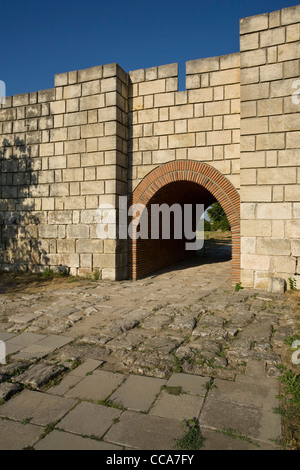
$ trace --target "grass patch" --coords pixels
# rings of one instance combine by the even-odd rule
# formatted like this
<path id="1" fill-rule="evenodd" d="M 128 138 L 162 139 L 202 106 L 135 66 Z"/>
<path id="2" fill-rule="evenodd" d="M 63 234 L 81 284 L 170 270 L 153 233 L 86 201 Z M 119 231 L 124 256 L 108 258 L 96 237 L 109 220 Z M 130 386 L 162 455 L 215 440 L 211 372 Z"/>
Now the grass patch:
<path id="1" fill-rule="evenodd" d="M 202 435 L 199 424 L 198 420 L 195 418 L 188 420 L 184 420 L 183 425 L 186 431 L 184 435 L 180 439 L 176 439 L 175 442 L 176 448 L 179 450 L 199 450 L 203 447 L 205 438 Z"/>
<path id="2" fill-rule="evenodd" d="M 293 335 L 283 339 L 283 342 L 288 345 L 291 346 L 292 346 L 293 342 L 297 340 L 300 340 L 300 335 L 296 334 Z"/>
<path id="3" fill-rule="evenodd" d="M 252 444 L 256 446 L 256 447 L 260 447 L 258 444 L 247 436 L 245 436 L 239 433 L 233 429 L 231 428 L 226 428 L 222 430 L 218 430 L 215 432 L 221 433 L 236 439 L 240 439 L 247 442 Z"/>
<path id="4" fill-rule="evenodd" d="M 167 386 L 165 385 L 160 388 L 168 393 L 168 394 L 173 395 L 179 396 L 180 395 L 183 393 L 182 388 L 181 386 Z"/>
<path id="5" fill-rule="evenodd" d="M 216 388 L 216 386 L 211 379 L 210 381 L 206 382 L 203 386 L 203 387 L 208 393 L 212 388 Z"/>
<path id="6" fill-rule="evenodd" d="M 126 408 L 123 406 L 108 399 L 104 399 L 106 400 L 101 400 L 96 402 L 97 404 L 108 407 L 113 408 L 124 411 L 126 411 Z"/>
<path id="7" fill-rule="evenodd" d="M 281 375 L 279 379 L 282 385 L 281 390 L 281 395 L 278 397 L 281 402 L 279 407 L 273 410 L 280 415 L 282 420 L 283 432 L 284 438 L 281 442 L 281 444 L 285 449 L 300 450 L 300 376 L 291 370 L 284 366 L 281 366 Z"/>
<path id="8" fill-rule="evenodd" d="M 41 439 L 45 438 L 45 436 L 54 430 L 56 425 L 58 424 L 59 420 L 57 420 L 57 421 L 49 423 L 44 429 L 44 430 L 41 436 L 40 437 Z"/>
<path id="9" fill-rule="evenodd" d="M 243 283 L 240 282 L 236 283 L 235 288 L 236 293 L 237 292 L 241 290 L 242 288 L 243 290 L 242 284 Z"/>
<path id="10" fill-rule="evenodd" d="M 290 278 L 288 278 L 290 289 L 293 290 L 297 290 L 297 282 L 295 278 L 288 277 Z"/>
<path id="11" fill-rule="evenodd" d="M 181 373 L 182 371 L 182 362 L 180 358 L 178 358 L 175 354 L 173 357 L 173 364 L 174 364 L 173 368 L 173 372 L 177 373 Z"/>
<path id="12" fill-rule="evenodd" d="M 26 418 L 22 420 L 21 423 L 23 425 L 29 424 L 31 422 L 32 418 Z"/>

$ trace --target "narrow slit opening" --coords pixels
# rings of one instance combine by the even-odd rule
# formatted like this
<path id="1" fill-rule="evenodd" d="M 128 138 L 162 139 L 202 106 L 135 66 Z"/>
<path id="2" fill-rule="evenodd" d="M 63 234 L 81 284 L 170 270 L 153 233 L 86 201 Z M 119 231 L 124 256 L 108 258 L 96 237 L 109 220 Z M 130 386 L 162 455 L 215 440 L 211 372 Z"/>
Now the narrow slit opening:
<path id="1" fill-rule="evenodd" d="M 178 63 L 178 91 L 186 91 L 186 67 L 185 62 L 183 63 Z"/>

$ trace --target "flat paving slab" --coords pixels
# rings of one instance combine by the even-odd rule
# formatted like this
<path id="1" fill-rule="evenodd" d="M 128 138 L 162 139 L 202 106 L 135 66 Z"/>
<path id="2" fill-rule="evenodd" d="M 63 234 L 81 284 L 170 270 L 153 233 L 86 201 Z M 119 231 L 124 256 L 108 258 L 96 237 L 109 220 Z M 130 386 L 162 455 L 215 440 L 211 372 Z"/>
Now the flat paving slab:
<path id="1" fill-rule="evenodd" d="M 106 371 L 95 370 L 92 375 L 90 375 L 84 378 L 64 395 L 66 397 L 76 398 L 89 400 L 96 401 L 104 400 L 111 395 L 114 391 L 122 382 L 124 378 L 123 374 L 113 373 Z"/>
<path id="2" fill-rule="evenodd" d="M 271 411 L 268 411 L 261 408 L 251 407 L 223 401 L 216 400 L 211 398 L 207 398 L 200 416 L 200 426 L 222 431 L 231 430 L 239 435 L 261 441 L 274 444 L 274 441 L 281 438 L 281 423 L 280 416 Z"/>
<path id="3" fill-rule="evenodd" d="M 27 424 L 25 425 L 18 422 L 8 420 L 4 420 L 0 419 L 0 450 L 21 450 L 27 447 L 31 447 L 39 438 L 42 433 L 43 429 L 39 426 L 31 424 Z"/>
<path id="4" fill-rule="evenodd" d="M 60 348 L 73 341 L 73 337 L 66 337 L 58 335 L 50 335 L 36 342 L 36 345 L 48 347 L 53 351 Z"/>
<path id="5" fill-rule="evenodd" d="M 14 354 L 13 360 L 19 359 L 23 360 L 40 359 L 45 357 L 52 352 L 73 341 L 73 338 L 56 335 L 45 335 L 29 332 L 23 332 L 23 333 L 15 335 L 7 339 L 4 338 L 6 349 L 6 355 Z"/>
<path id="6" fill-rule="evenodd" d="M 14 359 L 21 360 L 41 359 L 45 357 L 50 354 L 53 350 L 49 347 L 41 345 L 35 344 L 31 344 L 18 351 L 14 356 Z"/>
<path id="7" fill-rule="evenodd" d="M 159 450 L 164 449 L 175 449 L 175 439 L 179 439 L 183 435 L 184 431 L 180 423 L 176 420 L 147 415 L 131 411 L 126 411 L 121 416 L 119 422 L 114 424 L 105 436 L 103 440 L 123 446 L 141 450 L 151 450 L 155 449 Z"/>
<path id="8" fill-rule="evenodd" d="M 36 424 L 41 426 L 45 426 L 61 418 L 76 404 L 76 400 L 69 398 L 60 397 L 36 391 L 24 390 L 22 392 L 0 407 L 0 417 L 7 418 L 18 421 L 29 420 L 31 424 Z"/>
<path id="9" fill-rule="evenodd" d="M 15 335 L 16 337 L 16 333 L 10 333 L 4 332 L 0 332 L 0 340 L 2 341 L 6 341 L 14 337 Z"/>
<path id="10" fill-rule="evenodd" d="M 89 373 L 94 371 L 97 368 L 103 364 L 103 361 L 101 361 L 93 359 L 87 359 L 84 363 L 75 368 L 76 369 L 71 370 L 70 375 L 78 377 L 83 378 Z"/>
<path id="11" fill-rule="evenodd" d="M 34 444 L 34 449 L 39 450 L 122 450 L 122 447 L 105 442 L 65 432 L 56 430 L 55 430 L 50 433 L 43 439 L 39 441 L 35 446 Z"/>
<path id="12" fill-rule="evenodd" d="M 57 385 L 55 385 L 47 389 L 47 393 L 53 394 L 55 395 L 59 395 L 63 396 L 64 395 L 72 388 L 82 380 L 82 377 L 77 377 L 69 374 L 61 380 L 61 382 Z"/>
<path id="13" fill-rule="evenodd" d="M 154 405 L 150 410 L 149 414 L 162 417 L 179 420 L 180 421 L 187 419 L 198 418 L 203 402 L 204 398 L 193 395 L 183 394 L 178 395 L 173 395 L 166 392 L 162 392 Z"/>
<path id="14" fill-rule="evenodd" d="M 74 433 L 84 435 L 94 436 L 100 439 L 120 415 L 122 411 L 120 410 L 88 402 L 82 402 L 71 411 L 58 423 L 57 428 Z"/>
<path id="15" fill-rule="evenodd" d="M 275 389 L 271 386 L 273 382 L 272 379 L 264 379 L 259 383 L 251 378 L 243 377 L 243 381 L 238 382 L 238 383 L 219 379 L 214 379 L 214 385 L 209 394 L 209 398 L 213 398 L 221 401 L 256 407 L 261 407 L 267 410 L 271 410 L 279 405 L 279 401 L 275 395 L 279 393 L 278 388 Z M 267 384 L 269 380 L 270 384 Z"/>
<path id="16" fill-rule="evenodd" d="M 206 377 L 195 375 L 186 374 L 178 373 L 173 373 L 169 379 L 166 385 L 169 387 L 181 387 L 183 392 L 194 394 L 197 394 L 203 396 L 206 394 L 206 384 L 211 382 L 211 377 Z"/>
<path id="17" fill-rule="evenodd" d="M 0 342 L 5 340 L 9 363 L 0 369 L 0 395 L 4 401 L 0 408 L 1 430 L 12 442 L 16 433 L 17 447 L 28 446 L 49 449 L 176 449 L 175 441 L 187 431 L 182 425 L 183 420 L 196 417 L 200 423 L 201 431 L 205 438 L 203 449 L 253 449 L 258 443 L 261 449 L 277 448 L 272 439 L 280 438 L 281 426 L 280 417 L 272 411 L 277 406 L 278 378 L 271 379 L 266 375 L 279 373 L 275 366 L 280 363 L 280 354 L 275 351 L 283 338 L 297 333 L 292 327 L 293 311 L 285 308 L 284 316 L 278 313 L 286 299 L 281 297 L 265 308 L 266 299 L 249 290 L 233 292 L 230 279 L 230 245 L 227 256 L 220 256 L 220 262 L 207 264 L 207 260 L 194 260 L 191 264 L 179 263 L 174 271 L 161 272 L 137 282 L 88 282 L 40 291 L 37 296 L 27 296 L 17 292 L 13 299 L 5 295 L 1 298 L 0 321 L 5 332 L 0 333 Z M 66 370 L 60 383 L 42 392 L 31 390 L 43 377 L 43 370 L 29 365 L 55 364 L 64 366 L 74 364 L 74 360 L 85 361 L 73 370 Z M 42 431 L 50 423 L 55 423 L 56 428 L 34 442 L 36 427 Z M 247 333 L 240 345 L 234 335 L 243 330 Z M 175 373 L 177 362 L 174 357 L 179 359 L 182 373 Z M 271 330 L 281 332 L 277 339 L 270 335 Z M 34 372 L 35 379 L 26 377 L 25 369 L 29 375 Z M 111 401 L 123 409 L 111 408 Z M 23 442 L 22 432 L 29 435 Z M 50 359 L 39 360 L 51 353 Z M 7 319 L 15 319 L 13 326 Z M 257 343 L 258 332 L 262 344 Z M 27 326 L 27 331 L 17 332 Z M 18 364 L 17 358 L 25 359 Z"/>
<path id="18" fill-rule="evenodd" d="M 203 446 L 200 450 L 249 450 L 278 450 L 278 448 L 270 444 L 263 443 L 255 441 L 250 438 L 246 438 L 242 436 L 234 435 L 230 430 L 222 432 L 218 431 L 214 431 L 206 429 L 201 429 L 203 438 L 204 436 L 204 441 Z"/>
<path id="19" fill-rule="evenodd" d="M 139 411 L 148 411 L 156 396 L 160 392 L 161 388 L 166 382 L 165 380 L 156 378 L 132 375 L 111 395 L 110 400 L 129 409 Z"/>
<path id="20" fill-rule="evenodd" d="M 24 332 L 22 333 L 17 335 L 12 338 L 7 340 L 6 343 L 8 345 L 12 343 L 12 344 L 21 346 L 21 348 L 22 348 L 46 338 L 46 335 L 28 332 Z"/>

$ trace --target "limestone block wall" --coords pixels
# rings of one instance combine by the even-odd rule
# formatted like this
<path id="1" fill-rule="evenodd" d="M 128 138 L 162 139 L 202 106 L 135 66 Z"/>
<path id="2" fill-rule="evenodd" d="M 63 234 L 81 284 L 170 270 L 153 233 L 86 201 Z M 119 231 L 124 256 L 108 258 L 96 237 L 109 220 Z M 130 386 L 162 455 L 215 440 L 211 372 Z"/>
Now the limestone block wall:
<path id="1" fill-rule="evenodd" d="M 100 240 L 96 234 L 98 205 L 109 203 L 116 206 L 116 196 L 127 194 L 127 123 L 128 77 L 116 63 L 89 69 L 55 75 L 55 88 L 34 93 L 17 95 L 8 98 L 0 110 L 0 163 L 1 175 L 0 231 L 1 243 L 0 260 L 1 268 L 7 270 L 24 270 L 41 271 L 48 267 L 53 270 L 68 269 L 71 274 L 85 274 L 99 269 L 102 278 L 124 277 L 127 264 L 126 247 L 115 240 Z"/>
<path id="2" fill-rule="evenodd" d="M 299 95 L 300 83 L 299 79 L 300 71 L 300 5 L 271 13 L 243 19 L 240 23 L 241 110 L 241 268 L 241 280 L 244 285 L 267 289 L 270 274 L 287 279 L 291 277 L 298 279 L 298 289 L 300 284 L 300 172 L 299 168 L 300 126 L 300 102 Z"/>
<path id="3" fill-rule="evenodd" d="M 128 178 L 131 191 L 152 170 L 161 164 L 175 160 L 194 160 L 208 163 L 227 177 L 235 187 L 239 189 L 240 155 L 240 82 L 239 53 L 223 56 L 189 61 L 186 65 L 186 91 L 178 91 L 178 64 L 172 64 L 137 70 L 130 73 L 129 117 L 130 121 L 129 144 L 129 165 Z"/>
<path id="4" fill-rule="evenodd" d="M 71 274 L 85 274 L 98 270 L 103 279 L 126 279 L 129 265 L 135 261 L 132 249 L 125 240 L 98 237 L 97 230 L 99 219 L 99 207 L 109 204 L 118 211 L 118 197 L 137 193 L 140 200 L 148 178 L 150 190 L 155 183 L 151 178 L 169 164 L 187 169 L 203 166 L 202 184 L 205 188 L 206 176 L 216 173 L 234 196 L 233 264 L 237 283 L 241 258 L 241 280 L 243 285 L 267 289 L 270 276 L 293 277 L 300 282 L 300 161 L 299 157 L 300 137 L 300 5 L 244 19 L 240 23 L 240 52 L 223 56 L 194 60 L 186 62 L 186 91 L 178 91 L 178 64 L 169 64 L 125 73 L 116 63 L 55 75 L 55 88 L 8 97 L 5 105 L 0 105 L 0 269 L 41 271 L 48 267 L 53 270 L 67 269 Z M 239 196 L 241 200 L 241 219 L 236 215 Z M 191 180 L 199 181 L 196 174 Z"/>

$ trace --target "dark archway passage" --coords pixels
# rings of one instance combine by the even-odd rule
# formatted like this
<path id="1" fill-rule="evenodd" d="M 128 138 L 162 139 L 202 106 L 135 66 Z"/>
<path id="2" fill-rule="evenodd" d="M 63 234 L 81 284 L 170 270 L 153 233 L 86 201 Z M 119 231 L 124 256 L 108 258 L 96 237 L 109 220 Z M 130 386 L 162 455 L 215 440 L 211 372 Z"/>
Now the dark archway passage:
<path id="1" fill-rule="evenodd" d="M 193 208 L 198 204 L 204 204 L 205 209 L 215 201 L 219 201 L 225 212 L 231 227 L 232 239 L 232 282 L 237 283 L 240 278 L 240 199 L 237 191 L 229 181 L 219 172 L 209 165 L 198 162 L 186 160 L 182 161 L 174 161 L 160 166 L 147 175 L 140 183 L 132 194 L 131 204 L 144 204 L 148 210 L 149 234 L 151 229 L 150 207 L 154 204 L 167 204 L 171 206 L 176 203 L 180 205 L 192 204 Z M 152 272 L 181 260 L 194 253 L 185 250 L 186 238 L 176 239 L 172 236 L 174 225 L 174 219 L 171 213 L 170 224 L 171 239 L 158 238 L 154 240 L 150 238 L 146 239 L 131 239 L 130 256 L 130 274 L 133 279 L 138 279 Z M 193 216 L 193 228 L 196 228 L 197 219 Z"/>

